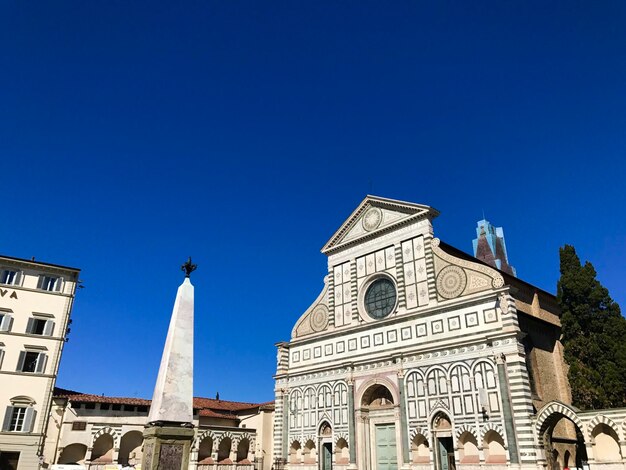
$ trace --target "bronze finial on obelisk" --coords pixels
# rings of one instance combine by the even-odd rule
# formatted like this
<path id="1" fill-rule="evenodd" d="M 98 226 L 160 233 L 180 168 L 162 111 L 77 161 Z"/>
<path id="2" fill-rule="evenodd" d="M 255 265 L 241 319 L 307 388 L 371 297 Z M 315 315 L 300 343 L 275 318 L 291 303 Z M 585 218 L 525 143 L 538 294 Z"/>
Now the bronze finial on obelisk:
<path id="1" fill-rule="evenodd" d="M 192 264 L 192 260 L 190 256 L 185 264 L 184 262 L 180 269 L 186 273 L 185 277 L 190 279 L 190 274 L 197 269 L 197 265 L 196 264 Z"/>

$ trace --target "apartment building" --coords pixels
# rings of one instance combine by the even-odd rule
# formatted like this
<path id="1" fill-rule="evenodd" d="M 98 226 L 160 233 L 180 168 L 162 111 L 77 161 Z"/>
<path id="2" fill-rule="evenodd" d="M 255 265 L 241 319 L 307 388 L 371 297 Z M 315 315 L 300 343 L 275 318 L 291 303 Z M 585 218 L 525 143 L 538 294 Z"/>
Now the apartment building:
<path id="1" fill-rule="evenodd" d="M 30 470 L 40 468 L 43 461 L 43 446 L 56 378 L 78 282 L 79 269 L 31 260 L 0 256 L 0 418 L 2 422 L 0 433 L 0 468 L 4 470 Z"/>

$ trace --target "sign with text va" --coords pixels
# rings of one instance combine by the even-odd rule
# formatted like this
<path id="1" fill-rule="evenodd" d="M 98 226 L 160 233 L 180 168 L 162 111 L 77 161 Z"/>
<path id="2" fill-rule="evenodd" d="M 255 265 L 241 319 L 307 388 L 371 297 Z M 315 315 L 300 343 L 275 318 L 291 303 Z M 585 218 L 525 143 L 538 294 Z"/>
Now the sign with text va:
<path id="1" fill-rule="evenodd" d="M 9 291 L 8 289 L 0 289 L 0 298 L 3 298 L 7 296 L 8 295 L 8 298 L 13 299 L 18 299 L 17 292 L 13 290 L 14 291 Z M 10 292 L 10 295 L 7 294 Z"/>

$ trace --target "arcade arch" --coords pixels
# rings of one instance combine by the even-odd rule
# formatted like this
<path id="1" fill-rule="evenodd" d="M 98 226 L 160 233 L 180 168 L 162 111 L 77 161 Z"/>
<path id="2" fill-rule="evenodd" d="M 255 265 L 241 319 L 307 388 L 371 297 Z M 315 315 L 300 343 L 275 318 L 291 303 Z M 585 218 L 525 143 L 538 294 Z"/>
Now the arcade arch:
<path id="1" fill-rule="evenodd" d="M 430 462 L 430 451 L 428 441 L 423 434 L 416 434 L 411 441 L 411 463 L 421 464 L 428 463 Z"/>
<path id="2" fill-rule="evenodd" d="M 120 443 L 120 448 L 118 462 L 123 465 L 132 465 L 141 463 L 142 457 L 143 434 L 139 431 L 130 431 L 122 436 Z"/>
<path id="3" fill-rule="evenodd" d="M 91 462 L 98 463 L 113 463 L 113 456 L 114 442 L 113 437 L 109 434 L 104 433 L 100 435 L 95 441 L 93 445 L 91 456 Z"/>
<path id="4" fill-rule="evenodd" d="M 86 456 L 87 450 L 87 446 L 83 444 L 76 443 L 64 447 L 57 461 L 58 464 L 76 464 L 80 465 L 84 464 Z"/>
<path id="5" fill-rule="evenodd" d="M 470 431 L 464 431 L 459 437 L 458 442 L 459 456 L 459 460 L 461 464 L 476 464 L 480 462 L 480 457 L 478 443 L 476 438 Z"/>
<path id="6" fill-rule="evenodd" d="M 567 457 L 567 466 L 583 467 L 583 462 L 587 460 L 587 455 L 582 422 L 573 409 L 561 402 L 551 402 L 539 411 L 537 415 L 536 426 L 537 444 L 543 451 L 545 464 L 548 469 L 561 469 L 566 467 L 565 461 Z"/>
<path id="7" fill-rule="evenodd" d="M 212 457 L 214 441 L 212 436 L 205 436 L 200 442 L 198 449 L 198 455 L 197 459 L 199 464 L 213 464 L 214 462 Z"/>
<path id="8" fill-rule="evenodd" d="M 606 423 L 598 423 L 591 432 L 591 438 L 592 442 L 594 459 L 599 462 L 622 462 L 622 457 L 619 442 L 619 438 L 615 430 Z"/>

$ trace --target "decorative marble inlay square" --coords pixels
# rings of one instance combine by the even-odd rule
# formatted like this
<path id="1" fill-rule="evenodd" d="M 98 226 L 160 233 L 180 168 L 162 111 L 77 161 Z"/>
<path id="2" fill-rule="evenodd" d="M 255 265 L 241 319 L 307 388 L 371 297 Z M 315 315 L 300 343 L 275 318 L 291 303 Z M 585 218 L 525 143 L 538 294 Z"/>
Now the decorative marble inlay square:
<path id="1" fill-rule="evenodd" d="M 361 344 L 361 348 L 369 348 L 370 346 L 370 337 L 368 336 L 362 336 L 360 339 Z"/>
<path id="2" fill-rule="evenodd" d="M 311 356 L 311 352 L 310 349 L 306 349 L 304 350 L 303 351 L 303 360 L 309 360 Z"/>
<path id="3" fill-rule="evenodd" d="M 299 362 L 300 360 L 300 353 L 301 352 L 297 351 L 293 353 L 292 357 L 292 361 L 295 362 Z"/>
<path id="4" fill-rule="evenodd" d="M 408 340 L 412 338 L 412 331 L 410 327 L 406 327 L 401 329 L 401 339 L 404 340 Z"/>
<path id="5" fill-rule="evenodd" d="M 416 324 L 416 333 L 417 337 L 422 337 L 427 335 L 427 327 L 426 323 Z"/>
<path id="6" fill-rule="evenodd" d="M 497 322 L 498 318 L 497 317 L 497 313 L 495 309 L 487 309 L 483 311 L 485 324 L 486 323 L 492 323 Z"/>
<path id="7" fill-rule="evenodd" d="M 333 354 L 333 346 L 332 344 L 328 344 L 326 345 L 325 346 L 325 355 L 328 356 Z"/>
<path id="8" fill-rule="evenodd" d="M 389 330 L 391 331 L 387 331 L 387 342 L 389 343 L 393 343 L 397 342 L 397 331 L 395 330 Z"/>
<path id="9" fill-rule="evenodd" d="M 321 356 L 321 347 L 319 346 L 314 348 L 314 358 L 320 358 Z"/>
<path id="10" fill-rule="evenodd" d="M 476 312 L 472 312 L 465 314 L 465 322 L 467 327 L 472 327 L 478 325 L 478 313 Z"/>
<path id="11" fill-rule="evenodd" d="M 433 334 L 436 334 L 443 333 L 444 329 L 443 328 L 443 321 L 441 320 L 431 321 L 431 330 Z"/>
<path id="12" fill-rule="evenodd" d="M 422 256 L 423 248 L 423 237 L 420 236 L 413 239 L 413 246 L 416 258 Z"/>
<path id="13" fill-rule="evenodd" d="M 160 452 L 159 455 L 158 468 L 168 469 L 172 469 L 181 468 L 183 459 L 183 444 L 161 444 Z"/>
<path id="14" fill-rule="evenodd" d="M 337 353 L 343 353 L 345 350 L 345 342 L 343 341 L 341 341 L 336 343 L 336 349 Z"/>
<path id="15" fill-rule="evenodd" d="M 357 348 L 357 340 L 355 339 L 350 339 L 348 342 L 348 350 L 351 351 L 355 351 Z"/>
<path id="16" fill-rule="evenodd" d="M 461 327 L 460 317 L 456 316 L 454 317 L 448 318 L 448 327 L 451 331 L 460 329 Z"/>
<path id="17" fill-rule="evenodd" d="M 382 333 L 378 333 L 373 336 L 374 341 L 374 345 L 376 346 L 379 346 L 383 344 L 383 334 Z"/>

